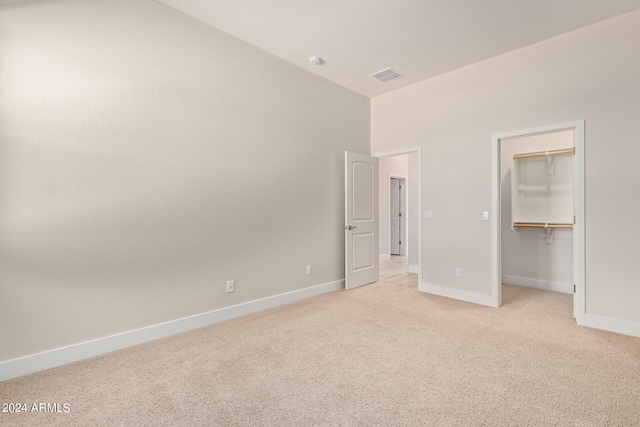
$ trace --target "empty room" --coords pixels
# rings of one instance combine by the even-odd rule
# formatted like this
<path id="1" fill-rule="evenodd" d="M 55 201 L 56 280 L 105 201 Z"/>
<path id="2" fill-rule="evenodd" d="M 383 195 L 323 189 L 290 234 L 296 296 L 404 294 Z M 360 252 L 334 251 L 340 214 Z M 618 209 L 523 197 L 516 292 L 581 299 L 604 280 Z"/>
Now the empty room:
<path id="1" fill-rule="evenodd" d="M 640 426 L 640 271 L 634 269 L 640 255 L 640 167 L 640 4 L 637 0 L 443 1 L 173 0 L 0 0 L 0 426 L 132 425 L 137 426 L 427 425 Z"/>

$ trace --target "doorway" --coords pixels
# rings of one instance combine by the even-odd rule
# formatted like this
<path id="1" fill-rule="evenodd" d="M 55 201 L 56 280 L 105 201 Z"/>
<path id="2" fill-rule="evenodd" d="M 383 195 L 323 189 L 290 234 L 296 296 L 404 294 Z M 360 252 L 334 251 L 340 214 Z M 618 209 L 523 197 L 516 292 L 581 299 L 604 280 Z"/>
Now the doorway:
<path id="1" fill-rule="evenodd" d="M 417 147 L 389 152 L 371 154 L 379 159 L 380 163 L 379 176 L 380 187 L 379 202 L 380 210 L 379 257 L 381 262 L 389 261 L 392 257 L 397 258 L 406 257 L 406 272 L 418 274 L 418 287 L 422 290 L 422 230 L 421 211 L 422 207 L 421 188 L 422 165 L 421 156 L 421 147 Z M 394 182 L 398 191 L 395 197 L 393 188 Z M 392 212 L 394 205 L 398 206 L 396 215 Z M 392 225 L 394 217 L 399 222 L 397 226 Z M 397 240 L 397 245 L 393 244 L 393 240 Z M 393 201 L 397 196 L 397 202 Z"/>
<path id="2" fill-rule="evenodd" d="M 504 166 L 506 159 L 502 159 L 503 148 L 512 141 L 523 138 L 533 138 L 537 136 L 557 134 L 570 132 L 572 136 L 572 144 L 574 149 L 573 162 L 573 224 L 571 224 L 572 232 L 570 236 L 572 281 L 569 285 L 569 289 L 573 291 L 574 299 L 574 316 L 580 324 L 585 314 L 585 258 L 584 185 L 585 177 L 584 164 L 584 121 L 573 122 L 499 134 L 493 136 L 493 177 L 492 203 L 493 208 L 492 239 L 492 295 L 496 307 L 502 305 L 502 297 L 503 267 L 502 263 L 504 222 L 509 220 L 505 213 L 509 206 L 503 206 L 502 196 L 503 192 Z M 549 224 L 544 223 L 545 233 L 553 235 L 548 229 Z M 544 156 L 549 157 L 548 149 Z"/>
<path id="3" fill-rule="evenodd" d="M 407 256 L 406 248 L 408 244 L 407 226 L 406 221 L 407 217 L 406 212 L 406 192 L 407 188 L 406 181 L 404 177 L 391 176 L 389 180 L 389 252 L 391 256 L 395 255 L 400 256 Z"/>

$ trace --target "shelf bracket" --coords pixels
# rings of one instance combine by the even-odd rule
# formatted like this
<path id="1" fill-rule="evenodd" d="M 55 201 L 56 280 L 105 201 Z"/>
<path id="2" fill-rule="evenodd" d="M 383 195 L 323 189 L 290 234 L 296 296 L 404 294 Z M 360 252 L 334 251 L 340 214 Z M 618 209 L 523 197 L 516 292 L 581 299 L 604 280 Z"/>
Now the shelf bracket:
<path id="1" fill-rule="evenodd" d="M 554 228 L 550 228 L 546 227 L 546 223 L 545 225 L 546 232 L 545 239 L 545 243 L 549 245 L 554 244 Z"/>
<path id="2" fill-rule="evenodd" d="M 554 156 L 550 155 L 549 151 L 546 151 L 545 154 L 547 160 L 546 165 L 546 174 L 549 175 L 554 175 L 555 173 L 555 165 Z"/>

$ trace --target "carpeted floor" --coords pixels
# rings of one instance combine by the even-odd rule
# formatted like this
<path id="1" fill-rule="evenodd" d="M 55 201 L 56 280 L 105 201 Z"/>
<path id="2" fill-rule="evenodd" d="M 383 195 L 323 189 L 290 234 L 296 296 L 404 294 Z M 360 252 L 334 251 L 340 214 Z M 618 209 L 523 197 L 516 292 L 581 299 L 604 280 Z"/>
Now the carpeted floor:
<path id="1" fill-rule="evenodd" d="M 417 292 L 415 275 L 387 274 L 377 283 L 348 291 L 334 292 L 55 369 L 0 383 L 1 403 L 49 403 L 68 404 L 68 413 L 0 413 L 1 426 L 158 426 L 163 425 L 206 426 L 640 426 L 640 339 L 576 326 L 571 314 L 572 296 L 507 285 L 503 289 L 504 307 L 494 309 Z"/>

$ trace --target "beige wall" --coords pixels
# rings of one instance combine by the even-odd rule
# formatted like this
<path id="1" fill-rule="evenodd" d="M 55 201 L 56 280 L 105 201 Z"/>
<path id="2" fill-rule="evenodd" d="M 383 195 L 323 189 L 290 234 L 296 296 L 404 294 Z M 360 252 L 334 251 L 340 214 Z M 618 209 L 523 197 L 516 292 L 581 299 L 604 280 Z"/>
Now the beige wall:
<path id="1" fill-rule="evenodd" d="M 424 221 L 423 281 L 450 289 L 487 295 L 491 293 L 491 221 L 482 221 L 482 211 L 491 211 L 491 134 L 585 119 L 586 128 L 586 310 L 588 314 L 640 324 L 640 272 L 634 268 L 640 249 L 640 229 L 633 225 L 640 214 L 640 195 L 635 183 L 639 182 L 640 134 L 640 57 L 637 53 L 637 42 L 640 38 L 640 12 L 632 13 L 461 69 L 433 79 L 372 99 L 372 152 L 382 152 L 421 145 L 423 162 L 423 209 L 433 211 L 433 221 Z M 463 279 L 455 279 L 456 266 L 464 268 Z"/>
<path id="2" fill-rule="evenodd" d="M 31 2 L 0 7 L 0 270 L 0 361 L 266 297 L 343 279 L 344 150 L 369 153 L 370 100 L 324 80 L 150 0 L 63 1 Z M 236 279 L 236 293 L 225 293 L 225 281 Z M 306 276 L 305 265 L 313 265 L 313 275 Z"/>

